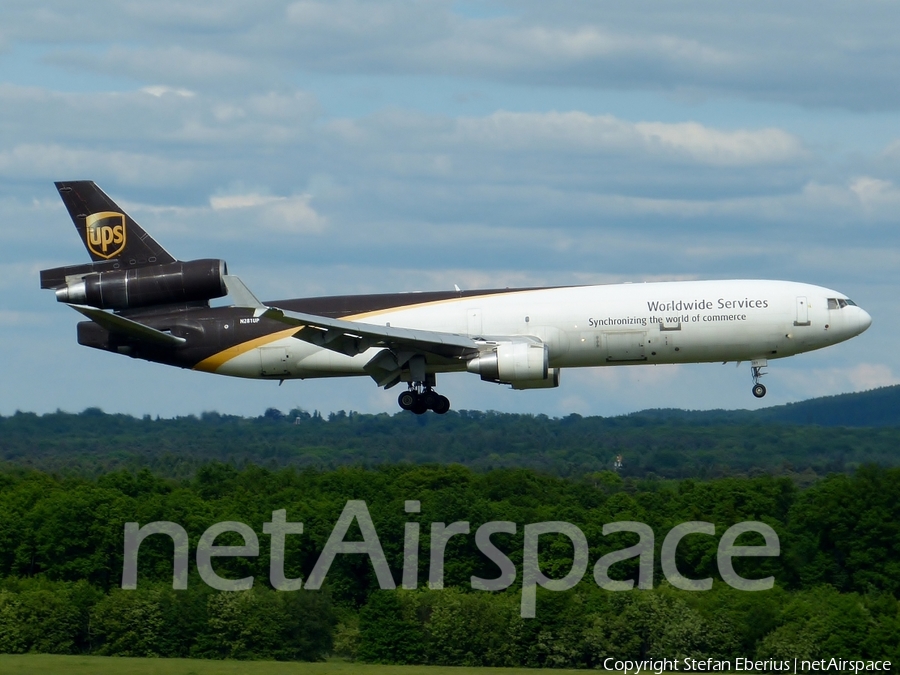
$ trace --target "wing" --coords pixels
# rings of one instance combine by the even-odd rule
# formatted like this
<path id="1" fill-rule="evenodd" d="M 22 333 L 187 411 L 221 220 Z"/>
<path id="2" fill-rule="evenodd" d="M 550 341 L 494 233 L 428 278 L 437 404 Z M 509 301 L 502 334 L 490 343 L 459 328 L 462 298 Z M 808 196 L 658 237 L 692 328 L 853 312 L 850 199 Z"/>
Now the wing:
<path id="1" fill-rule="evenodd" d="M 301 328 L 293 336 L 315 345 L 352 356 L 362 353 L 373 347 L 382 347 L 398 353 L 431 354 L 448 359 L 469 359 L 480 353 L 478 343 L 466 336 L 442 332 L 385 326 L 329 318 L 271 307 L 262 312 L 263 317 Z"/>
<path id="2" fill-rule="evenodd" d="M 445 360 L 468 360 L 477 356 L 481 350 L 478 343 L 466 336 L 434 331 L 402 328 L 335 319 L 310 314 L 288 311 L 262 304 L 238 277 L 228 276 L 224 279 L 236 306 L 243 306 L 254 310 L 254 316 L 260 316 L 299 328 L 293 337 L 330 350 L 352 356 L 362 353 L 372 348 L 382 348 L 363 368 L 381 387 L 389 388 L 400 382 L 402 370 L 409 364 L 414 364 L 420 378 L 425 378 L 424 359 L 415 357 L 435 358 Z"/>

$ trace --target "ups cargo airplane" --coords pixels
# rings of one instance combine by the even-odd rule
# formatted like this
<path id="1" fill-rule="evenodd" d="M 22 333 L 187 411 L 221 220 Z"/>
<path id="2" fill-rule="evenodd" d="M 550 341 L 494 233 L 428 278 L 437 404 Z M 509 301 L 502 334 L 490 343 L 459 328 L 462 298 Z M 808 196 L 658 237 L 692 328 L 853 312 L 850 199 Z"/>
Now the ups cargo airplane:
<path id="1" fill-rule="evenodd" d="M 768 361 L 830 346 L 860 334 L 872 324 L 869 314 L 840 292 L 804 283 L 756 280 L 694 281 L 387 294 L 323 297 L 260 302 L 237 277 L 229 275 L 223 260 L 177 261 L 91 181 L 58 182 L 56 186 L 93 262 L 41 271 L 41 285 L 88 319 L 76 325 L 79 344 L 150 361 L 230 376 L 276 380 L 367 375 L 384 388 L 406 383 L 398 402 L 405 411 L 447 413 L 451 402 L 435 391 L 437 373 L 470 372 L 488 382 L 508 385 L 515 389 L 557 388 L 563 368 L 736 361 L 750 363 L 754 396 L 761 399 L 767 390 L 760 380 Z M 233 305 L 210 307 L 210 299 L 231 297 Z"/>

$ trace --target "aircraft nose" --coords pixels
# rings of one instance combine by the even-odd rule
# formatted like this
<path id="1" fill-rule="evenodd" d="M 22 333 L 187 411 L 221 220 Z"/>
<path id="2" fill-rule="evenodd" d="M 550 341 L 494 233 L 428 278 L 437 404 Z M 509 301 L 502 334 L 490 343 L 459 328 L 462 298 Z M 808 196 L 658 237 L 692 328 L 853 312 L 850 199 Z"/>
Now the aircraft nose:
<path id="1" fill-rule="evenodd" d="M 862 308 L 858 308 L 857 324 L 859 333 L 863 332 L 869 328 L 872 322 L 872 317 L 864 310 Z"/>

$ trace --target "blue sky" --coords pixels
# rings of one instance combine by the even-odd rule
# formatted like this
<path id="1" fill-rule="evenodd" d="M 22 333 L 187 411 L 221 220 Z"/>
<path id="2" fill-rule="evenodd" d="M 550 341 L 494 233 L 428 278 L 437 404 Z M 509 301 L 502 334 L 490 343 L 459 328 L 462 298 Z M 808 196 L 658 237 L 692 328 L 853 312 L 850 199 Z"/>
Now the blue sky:
<path id="1" fill-rule="evenodd" d="M 53 180 L 94 179 L 178 258 L 221 257 L 262 298 L 349 293 L 699 278 L 776 278 L 811 282 L 844 291 L 874 315 L 871 330 L 847 344 L 771 364 L 766 405 L 900 382 L 896 298 L 900 253 L 900 46 L 895 38 L 900 2 L 721 3 L 717 2 L 388 2 L 98 1 L 74 10 L 70 2 L 8 0 L 0 11 L 0 185 L 0 414 L 100 406 L 108 411 L 168 416 L 214 410 L 256 416 L 267 407 L 394 412 L 396 391 L 381 392 L 368 379 L 275 383 L 232 380 L 119 358 L 75 345 L 76 315 L 38 288 L 37 270 L 87 259 L 52 185 Z M 540 413 L 616 414 L 651 407 L 757 407 L 749 392 L 749 367 L 730 364 L 566 370 L 559 390 L 514 392 L 463 374 L 443 378 L 440 388 L 457 407 Z"/>

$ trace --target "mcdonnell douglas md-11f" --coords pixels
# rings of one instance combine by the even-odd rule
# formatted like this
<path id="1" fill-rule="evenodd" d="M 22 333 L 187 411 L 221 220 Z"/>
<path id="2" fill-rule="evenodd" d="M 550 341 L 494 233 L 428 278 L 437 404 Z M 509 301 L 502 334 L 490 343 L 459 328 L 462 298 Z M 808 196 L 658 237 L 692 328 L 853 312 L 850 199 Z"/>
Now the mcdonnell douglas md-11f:
<path id="1" fill-rule="evenodd" d="M 557 388 L 563 368 L 736 361 L 750 363 L 754 396 L 761 399 L 767 390 L 760 380 L 768 361 L 830 346 L 860 334 L 872 324 L 869 314 L 840 292 L 804 283 L 757 280 L 695 281 L 363 295 L 321 297 L 260 302 L 237 277 L 229 275 L 222 259 L 176 260 L 90 180 L 55 183 L 93 262 L 41 271 L 41 285 L 88 319 L 76 325 L 79 344 L 150 361 L 229 376 L 275 380 L 368 375 L 383 388 L 406 384 L 398 399 L 401 408 L 417 413 L 449 411 L 450 401 L 434 390 L 438 373 L 470 372 L 485 381 L 523 389 Z M 211 307 L 210 299 L 230 296 L 232 305 Z"/>

